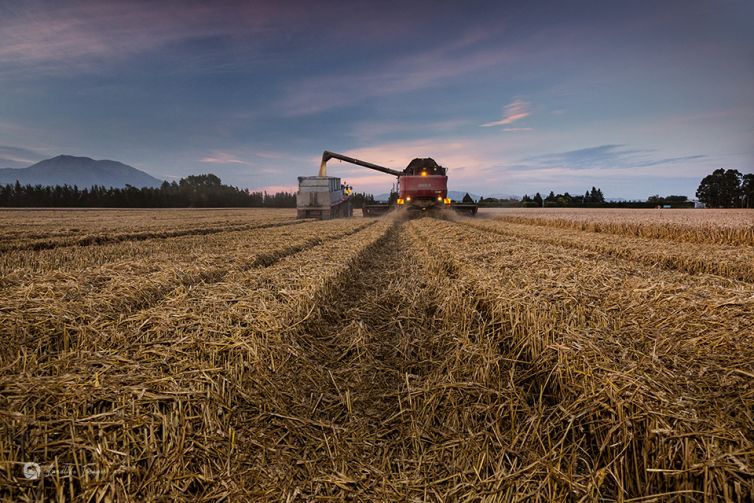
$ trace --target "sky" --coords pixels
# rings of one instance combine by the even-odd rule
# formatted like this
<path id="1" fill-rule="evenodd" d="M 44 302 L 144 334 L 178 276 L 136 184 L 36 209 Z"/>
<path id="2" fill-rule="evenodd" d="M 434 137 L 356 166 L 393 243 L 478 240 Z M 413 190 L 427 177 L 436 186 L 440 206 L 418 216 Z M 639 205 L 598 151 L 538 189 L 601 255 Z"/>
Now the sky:
<path id="1" fill-rule="evenodd" d="M 701 178 L 717 168 L 754 172 L 754 3 L 750 0 L 451 1 L 235 2 L 213 1 L 44 1 L 0 0 L 0 167 L 20 168 L 61 153 L 121 161 L 167 181 L 208 172 L 237 187 L 272 190 L 295 189 L 297 176 L 317 174 L 321 152 L 326 149 L 401 170 L 413 157 L 431 157 L 448 168 L 449 188 L 487 196 L 556 191 L 580 194 L 592 186 L 601 187 L 607 198 L 643 199 L 653 194 L 693 196 Z M 385 193 L 395 181 L 391 176 L 331 160 L 327 172 L 344 178 L 358 191 Z"/>

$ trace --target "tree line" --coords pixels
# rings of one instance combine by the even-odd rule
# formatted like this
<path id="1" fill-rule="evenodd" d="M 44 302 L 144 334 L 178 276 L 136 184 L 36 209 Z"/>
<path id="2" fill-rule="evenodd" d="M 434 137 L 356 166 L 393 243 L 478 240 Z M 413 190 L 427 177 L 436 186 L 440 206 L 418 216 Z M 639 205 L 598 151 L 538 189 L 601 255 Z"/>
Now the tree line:
<path id="1" fill-rule="evenodd" d="M 661 196 L 657 195 L 649 196 L 646 201 L 606 201 L 601 189 L 593 187 L 582 195 L 572 195 L 567 192 L 560 194 L 556 194 L 552 191 L 544 198 L 538 191 L 534 196 L 524 195 L 521 200 L 511 199 L 481 198 L 479 202 L 479 206 L 496 207 L 583 207 L 650 208 L 660 206 L 668 206 L 676 208 L 689 208 L 695 206 L 686 196 L 678 195 Z M 715 169 L 713 173 L 703 178 L 696 192 L 696 198 L 707 207 L 716 208 L 754 208 L 754 173 L 743 174 L 736 170 Z"/>
<path id="2" fill-rule="evenodd" d="M 165 182 L 159 187 L 150 187 L 138 188 L 128 185 L 123 188 L 96 186 L 81 188 L 76 186 L 62 185 L 51 186 L 14 184 L 0 185 L 0 207 L 130 207 L 134 208 L 149 207 L 153 208 L 192 207 L 245 207 L 296 208 L 296 193 L 283 191 L 271 193 L 264 191 L 249 191 L 222 184 L 220 178 L 213 174 L 187 176 L 177 182 Z M 354 200 L 361 203 L 374 199 L 364 194 L 354 194 Z"/>
<path id="3" fill-rule="evenodd" d="M 33 207 L 295 207 L 295 193 L 287 192 L 268 193 L 261 191 L 253 192 L 222 184 L 220 178 L 212 174 L 187 176 L 178 182 L 165 182 L 159 187 L 148 187 L 138 188 L 128 185 L 123 188 L 96 186 L 85 188 L 66 185 L 49 186 L 20 184 L 0 186 L 0 206 Z"/>
<path id="4" fill-rule="evenodd" d="M 593 186 L 591 190 L 587 190 L 583 195 L 572 195 L 568 192 L 555 194 L 552 190 L 547 196 L 543 197 L 539 192 L 532 196 L 525 194 L 520 201 L 515 199 L 511 200 L 491 198 L 480 198 L 479 203 L 480 206 L 507 206 L 530 207 L 597 207 L 612 204 L 606 202 L 602 190 Z"/>

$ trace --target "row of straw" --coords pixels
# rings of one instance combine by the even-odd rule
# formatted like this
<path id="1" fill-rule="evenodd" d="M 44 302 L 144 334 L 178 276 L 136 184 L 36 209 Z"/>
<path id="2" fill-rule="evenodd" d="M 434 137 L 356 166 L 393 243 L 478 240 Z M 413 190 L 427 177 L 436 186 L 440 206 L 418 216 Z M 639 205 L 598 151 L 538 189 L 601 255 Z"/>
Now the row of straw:
<path id="1" fill-rule="evenodd" d="M 288 352 L 278 355 L 271 375 L 247 374 L 249 393 L 239 421 L 253 429 L 254 445 L 246 478 L 253 482 L 252 499 L 270 501 L 306 501 L 318 499 L 370 501 L 476 500 L 482 498 L 514 499 L 516 487 L 497 469 L 509 459 L 512 467 L 523 468 L 528 461 L 510 449 L 508 415 L 525 416 L 531 412 L 523 389 L 509 385 L 508 372 L 512 366 L 491 336 L 495 329 L 479 316 L 476 300 L 446 270 L 435 268 L 437 257 L 405 224 L 399 225 L 346 270 L 328 296 L 321 299 L 320 306 L 303 324 L 291 328 L 283 342 Z"/>
<path id="2" fill-rule="evenodd" d="M 621 210 L 612 209 L 592 210 L 577 209 L 573 210 L 548 210 L 529 209 L 499 212 L 494 218 L 513 223 L 528 224 L 575 229 L 590 232 L 616 234 L 681 242 L 753 246 L 754 242 L 754 213 L 750 210 Z"/>
<path id="3" fill-rule="evenodd" d="M 155 305 L 93 325 L 72 348 L 61 350 L 49 359 L 25 350 L 3 372 L 0 397 L 0 450 L 4 464 L 0 473 L 4 494 L 14 499 L 52 497 L 80 500 L 103 499 L 129 500 L 180 499 L 202 500 L 239 499 L 254 485 L 244 474 L 247 469 L 243 463 L 256 441 L 234 415 L 237 408 L 248 407 L 247 376 L 264 379 L 273 375 L 278 359 L 287 357 L 282 338 L 291 328 L 302 324 L 319 306 L 319 299 L 327 295 L 342 271 L 385 234 L 389 224 L 381 221 L 340 240 L 329 240 L 283 257 L 263 268 L 235 269 L 216 282 L 179 287 Z M 26 480 L 21 474 L 22 464 L 31 460 L 41 464 L 47 475 L 37 480 Z M 63 465 L 69 472 L 54 469 Z"/>
<path id="4" fill-rule="evenodd" d="M 556 228 L 496 221 L 482 221 L 466 224 L 482 230 L 498 233 L 504 236 L 514 236 L 533 241 L 541 245 L 558 245 L 576 249 L 596 251 L 607 255 L 636 261 L 649 265 L 672 269 L 694 274 L 714 274 L 748 282 L 754 282 L 754 248 L 744 246 L 722 245 L 706 243 L 685 244 L 648 238 L 598 233 L 588 233 L 568 228 Z"/>
<path id="5" fill-rule="evenodd" d="M 41 274 L 24 274 L 24 269 L 16 270 L 17 281 L 3 289 L 4 300 L 0 307 L 0 324 L 3 328 L 3 361 L 13 361 L 21 347 L 43 359 L 52 358 L 58 351 L 75 349 L 79 344 L 86 343 L 90 333 L 96 347 L 101 327 L 107 327 L 122 317 L 157 304 L 179 287 L 188 288 L 196 284 L 218 282 L 231 272 L 265 266 L 285 256 L 294 254 L 328 240 L 339 239 L 364 227 L 370 223 L 355 220 L 334 225 L 324 221 L 300 226 L 275 227 L 254 231 L 224 233 L 199 241 L 195 238 L 181 238 L 151 241 L 152 247 L 160 251 L 151 250 L 148 245 L 140 246 L 140 251 L 149 251 L 129 259 L 114 246 L 103 259 L 98 255 L 96 261 L 104 263 L 91 266 L 84 258 L 88 258 L 84 250 L 74 254 L 74 261 L 65 265 L 81 264 L 81 268 L 54 268 Z M 37 252 L 51 256 L 52 252 Z M 130 248 L 124 244 L 120 248 Z"/>
<path id="6" fill-rule="evenodd" d="M 2 208 L 0 212 L 0 233 L 9 240 L 29 240 L 88 235 L 115 234 L 149 231 L 182 230 L 196 228 L 240 225 L 257 222 L 287 219 L 291 220 L 295 218 L 295 209 L 270 209 L 252 208 L 220 209 L 212 208 L 190 209 L 132 209 L 128 208 L 106 209 L 32 209 Z"/>
<path id="7" fill-rule="evenodd" d="M 481 231 L 458 224 L 422 221 L 411 224 L 418 237 L 449 272 L 476 297 L 481 317 L 496 328 L 495 340 L 515 365 L 509 380 L 526 390 L 539 414 L 521 416 L 522 421 L 511 425 L 512 449 L 520 471 L 510 468 L 511 458 L 499 463 L 509 479 L 539 480 L 539 487 L 555 497 L 570 493 L 573 498 L 626 500 L 633 497 L 745 500 L 754 495 L 754 384 L 754 315 L 754 289 L 747 283 L 660 270 L 591 253 Z M 533 487 L 525 483 L 518 490 Z"/>
<path id="8" fill-rule="evenodd" d="M 226 225 L 216 225 L 209 227 L 195 227 L 180 229 L 157 230 L 121 232 L 109 232 L 94 234 L 75 234 L 62 237 L 46 237 L 39 239 L 29 239 L 7 240 L 0 245 L 0 253 L 7 253 L 18 250 L 45 250 L 76 246 L 91 246 L 128 241 L 140 241 L 150 239 L 166 239 L 184 236 L 201 235 L 208 235 L 233 231 L 241 231 L 296 224 L 302 222 L 288 218 L 283 217 L 271 221 Z"/>

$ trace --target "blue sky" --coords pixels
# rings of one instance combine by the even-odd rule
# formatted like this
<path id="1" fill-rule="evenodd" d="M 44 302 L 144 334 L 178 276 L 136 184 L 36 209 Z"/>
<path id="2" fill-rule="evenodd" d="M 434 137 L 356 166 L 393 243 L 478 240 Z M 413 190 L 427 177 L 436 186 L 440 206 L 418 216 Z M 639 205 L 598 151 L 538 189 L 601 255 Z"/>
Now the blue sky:
<path id="1" fill-rule="evenodd" d="M 21 167 L 61 153 L 119 160 L 167 180 L 212 171 L 228 183 L 246 188 L 293 188 L 298 175 L 316 173 L 321 152 L 328 149 L 400 169 L 414 157 L 430 156 L 449 168 L 450 188 L 486 195 L 562 191 L 579 193 L 596 184 L 610 197 L 643 198 L 656 193 L 693 195 L 700 179 L 717 167 L 754 171 L 754 2 L 743 0 L 516 2 L 93 2 L 45 2 L 0 0 L 0 167 Z M 330 174 L 343 176 L 360 191 L 387 192 L 393 180 L 388 175 L 331 162 Z"/>

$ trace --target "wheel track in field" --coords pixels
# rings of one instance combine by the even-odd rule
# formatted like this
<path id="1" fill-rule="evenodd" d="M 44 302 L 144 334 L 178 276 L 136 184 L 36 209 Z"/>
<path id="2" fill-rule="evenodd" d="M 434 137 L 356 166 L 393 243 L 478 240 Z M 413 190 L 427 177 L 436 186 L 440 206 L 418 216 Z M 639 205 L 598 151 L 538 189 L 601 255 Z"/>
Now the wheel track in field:
<path id="1" fill-rule="evenodd" d="M 332 495 L 343 497 L 351 491 L 389 499 L 396 497 L 396 493 L 384 490 L 386 472 L 390 467 L 376 465 L 384 461 L 384 451 L 397 448 L 401 443 L 396 436 L 401 427 L 401 399 L 408 381 L 425 371 L 430 362 L 421 357 L 419 345 L 426 334 L 434 333 L 434 313 L 438 308 L 436 300 L 405 240 L 400 236 L 401 224 L 397 224 L 344 272 L 332 296 L 322 300 L 318 314 L 295 329 L 291 335 L 300 351 L 289 374 L 280 381 L 294 380 L 298 385 L 282 391 L 284 403 L 271 405 L 267 411 L 246 411 L 241 414 L 258 414 L 251 423 L 268 423 L 273 436 L 286 430 L 286 445 L 268 445 L 271 466 L 287 467 L 287 486 L 281 489 L 290 496 L 296 487 L 306 497 Z M 267 478 L 269 466 L 256 466 L 257 477 Z M 338 478 L 348 473 L 346 487 Z"/>
<path id="2" fill-rule="evenodd" d="M 641 266 L 654 267 L 689 274 L 710 274 L 754 284 L 754 268 L 749 263 L 733 264 L 721 258 L 700 253 L 682 257 L 672 255 L 664 255 L 649 248 L 646 254 L 639 250 L 620 247 L 620 240 L 642 239 L 660 242 L 658 238 L 637 237 L 618 234 L 608 234 L 585 231 L 579 231 L 575 229 L 504 221 L 516 225 L 525 225 L 533 229 L 542 228 L 551 228 L 555 237 L 532 235 L 520 230 L 495 227 L 491 224 L 453 221 L 454 223 L 486 233 L 512 237 L 538 243 L 558 246 L 569 249 L 595 252 L 603 256 L 625 260 Z M 557 234 L 558 230 L 566 232 L 583 232 L 586 240 L 577 242 L 572 240 L 575 236 L 565 234 L 562 239 L 558 239 Z M 594 239 L 608 235 L 615 239 L 615 243 L 589 242 Z M 671 247 L 679 243 L 669 243 Z"/>
<path id="3" fill-rule="evenodd" d="M 523 360 L 513 364 L 512 352 L 487 306 L 476 297 L 471 284 L 461 279 L 453 259 L 436 256 L 427 241 L 400 222 L 345 271 L 334 293 L 321 300 L 318 313 L 291 333 L 295 348 L 283 374 L 265 384 L 279 389 L 240 412 L 239 423 L 266 424 L 249 453 L 253 480 L 261 482 L 253 498 L 269 499 L 269 489 L 287 497 L 383 500 L 426 499 L 428 487 L 450 499 L 484 493 L 497 483 L 492 475 L 482 491 L 476 485 L 478 480 L 469 466 L 499 477 L 498 461 L 483 454 L 486 449 L 506 453 L 499 431 L 492 435 L 484 429 L 497 419 L 498 399 L 511 400 L 510 413 L 523 422 L 528 405 L 548 397 L 546 369 L 536 369 Z M 466 439 L 470 444 L 465 453 L 474 456 L 474 461 L 453 454 Z M 506 380 L 516 366 L 516 379 Z M 282 477 L 273 481 L 270 472 Z"/>
<path id="4" fill-rule="evenodd" d="M 337 236 L 323 238 L 319 237 L 310 239 L 296 245 L 287 247 L 274 252 L 258 255 L 252 260 L 235 267 L 222 267 L 183 277 L 166 285 L 157 285 L 153 289 L 141 290 L 136 297 L 126 297 L 100 310 L 94 318 L 82 325 L 84 330 L 99 323 L 109 323 L 113 321 L 110 317 L 116 314 L 120 317 L 126 317 L 153 307 L 157 305 L 178 289 L 190 287 L 200 284 L 212 284 L 222 282 L 230 273 L 241 272 L 269 267 L 286 258 L 335 240 L 347 238 L 375 224 L 377 221 L 368 221 L 356 227 Z M 9 357 L 19 347 L 30 347 L 36 344 L 45 346 L 45 350 L 41 352 L 47 358 L 52 357 L 59 352 L 65 349 L 64 344 L 70 344 L 71 339 L 65 340 L 57 329 L 48 331 L 49 327 L 43 324 L 36 327 L 44 336 L 37 338 L 33 333 L 14 347 L 10 344 L 7 353 Z M 48 321 L 59 328 L 56 320 Z M 75 338 L 75 334 L 69 332 L 68 337 Z"/>
<path id="5" fill-rule="evenodd" d="M 79 238 L 58 240 L 39 240 L 28 242 L 14 243 L 0 247 L 0 254 L 16 251 L 24 251 L 28 250 L 35 251 L 47 250 L 70 247 L 96 246 L 129 241 L 143 241 L 153 239 L 164 239 L 187 236 L 208 235 L 229 232 L 233 232 L 297 225 L 311 221 L 311 219 L 296 220 L 264 223 L 206 227 L 163 231 L 152 231 L 104 235 L 100 234 L 84 236 Z"/>

